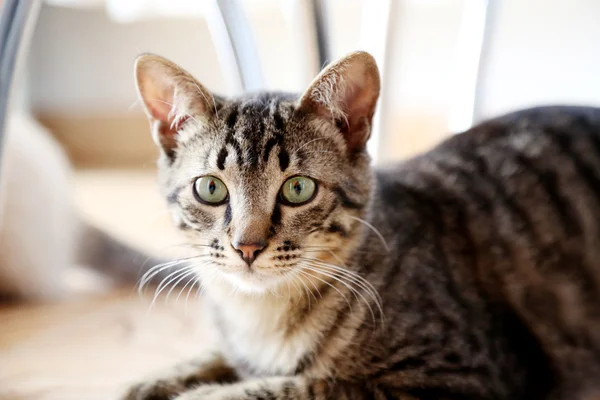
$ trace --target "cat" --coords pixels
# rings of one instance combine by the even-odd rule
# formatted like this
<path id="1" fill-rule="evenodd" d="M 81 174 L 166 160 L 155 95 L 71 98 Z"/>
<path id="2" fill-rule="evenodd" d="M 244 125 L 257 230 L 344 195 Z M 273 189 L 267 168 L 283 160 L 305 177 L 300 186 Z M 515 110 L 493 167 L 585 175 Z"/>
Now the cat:
<path id="1" fill-rule="evenodd" d="M 227 99 L 213 94 L 180 67 L 157 55 L 142 54 L 135 63 L 137 91 L 151 124 L 152 135 L 161 150 L 159 174 L 161 189 L 180 229 L 198 249 L 195 271 L 202 283 L 207 309 L 211 312 L 220 341 L 218 352 L 192 359 L 131 386 L 121 396 L 126 400 L 351 399 L 564 399 L 600 399 L 600 108 L 552 106 L 524 110 L 480 123 L 468 131 L 451 137 L 428 152 L 395 165 L 372 170 L 366 146 L 381 84 L 375 60 L 366 52 L 354 52 L 327 66 L 300 96 L 268 92 Z"/>
<path id="2" fill-rule="evenodd" d="M 144 263 L 149 266 L 158 261 L 114 239 L 102 231 L 82 221 L 75 211 L 71 196 L 70 167 L 66 154 L 49 132 L 25 112 L 15 110 L 10 113 L 6 125 L 0 182 L 0 295 L 4 300 L 51 301 L 74 295 L 74 289 L 97 290 L 95 286 L 81 288 L 70 284 L 68 279 L 71 266 L 92 267 L 117 284 L 130 284 L 136 281 Z M 92 274 L 91 283 L 101 289 L 106 281 Z"/>

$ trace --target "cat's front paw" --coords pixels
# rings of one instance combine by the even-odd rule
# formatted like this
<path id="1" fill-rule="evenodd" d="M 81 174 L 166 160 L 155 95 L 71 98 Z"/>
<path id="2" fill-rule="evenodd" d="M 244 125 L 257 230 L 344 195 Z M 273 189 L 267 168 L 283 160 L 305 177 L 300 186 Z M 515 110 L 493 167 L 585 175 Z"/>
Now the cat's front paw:
<path id="1" fill-rule="evenodd" d="M 306 398 L 306 383 L 302 378 L 296 377 L 270 377 L 268 378 L 251 380 L 228 384 L 206 384 L 185 392 L 173 399 L 176 400 L 246 400 L 267 399 L 271 400 L 296 399 Z"/>
<path id="2" fill-rule="evenodd" d="M 239 385 L 229 385 L 209 384 L 201 386 L 189 391 L 185 392 L 180 395 L 175 397 L 174 400 L 240 400 L 253 399 L 256 397 L 251 397 L 249 393 L 245 393 L 241 390 Z"/>
<path id="3" fill-rule="evenodd" d="M 163 380 L 157 380 L 155 381 L 151 381 L 141 382 L 132 386 L 126 391 L 125 395 L 120 398 L 122 400 L 170 400 L 186 390 L 184 386 L 175 381 Z"/>
<path id="4" fill-rule="evenodd" d="M 176 396 L 192 388 L 205 383 L 226 382 L 232 382 L 238 379 L 234 370 L 229 367 L 219 355 L 209 354 L 209 355 L 179 364 L 149 378 L 131 387 L 124 396 L 120 397 L 121 400 L 171 400 Z"/>

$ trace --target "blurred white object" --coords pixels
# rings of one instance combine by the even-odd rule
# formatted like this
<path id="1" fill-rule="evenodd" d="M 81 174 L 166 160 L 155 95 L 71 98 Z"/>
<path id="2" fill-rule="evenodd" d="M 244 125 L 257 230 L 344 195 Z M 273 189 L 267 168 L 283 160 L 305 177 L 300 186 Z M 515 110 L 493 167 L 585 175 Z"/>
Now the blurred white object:
<path id="1" fill-rule="evenodd" d="M 96 8 L 103 7 L 105 3 L 105 0 L 45 0 L 44 2 L 49 5 L 54 6 L 70 7 L 79 8 Z"/>
<path id="2" fill-rule="evenodd" d="M 385 141 L 383 134 L 387 131 L 384 125 L 386 108 L 386 86 L 389 70 L 388 62 L 389 58 L 388 49 L 392 26 L 390 22 L 391 15 L 395 15 L 394 7 L 398 5 L 396 1 L 390 0 L 377 0 L 368 3 L 364 2 L 361 25 L 359 49 L 367 51 L 372 54 L 378 65 L 381 78 L 383 83 L 379 100 L 373 121 L 371 137 L 367 145 L 368 151 L 372 158 L 374 163 L 378 163 L 381 150 L 381 143 Z"/>
<path id="3" fill-rule="evenodd" d="M 162 18 L 197 18 L 204 15 L 204 0 L 45 0 L 46 3 L 52 6 L 62 7 L 83 8 L 105 8 L 110 18 L 116 22 L 125 23 L 133 22 L 141 19 Z"/>
<path id="4" fill-rule="evenodd" d="M 294 43 L 299 52 L 304 55 L 298 60 L 302 65 L 301 69 L 303 86 L 307 86 L 318 74 L 321 68 L 318 45 L 317 33 L 315 27 L 314 15 L 311 2 L 303 0 L 286 0 L 282 2 L 282 9 L 286 24 L 292 28 Z"/>
<path id="5" fill-rule="evenodd" d="M 71 7 L 92 7 L 103 6 L 111 20 L 120 23 L 133 23 L 141 20 L 156 19 L 173 19 L 177 18 L 196 19 L 204 18 L 207 24 L 214 43 L 221 68 L 227 81 L 228 88 L 227 92 L 239 94 L 245 91 L 253 91 L 264 89 L 264 81 L 258 56 L 253 40 L 253 36 L 248 22 L 245 17 L 241 0 L 106 0 L 46 0 L 49 5 Z M 265 0 L 253 0 L 259 2 Z"/>
<path id="6" fill-rule="evenodd" d="M 129 0 L 125 1 L 121 0 L 105 0 L 107 12 L 112 19 L 118 22 L 130 22 L 141 19 L 156 18 L 197 18 L 204 15 L 205 1 L 191 0 Z"/>
<path id="7" fill-rule="evenodd" d="M 481 86 L 481 72 L 484 59 L 484 52 L 490 33 L 489 21 L 491 17 L 490 6 L 490 0 L 467 0 L 464 5 L 461 28 L 459 33 L 455 69 L 454 89 L 452 92 L 455 98 L 449 113 L 448 129 L 452 132 L 461 132 L 470 128 L 479 116 L 479 102 L 483 94 Z"/>
<path id="8" fill-rule="evenodd" d="M 254 41 L 252 29 L 243 9 L 241 0 L 204 0 L 207 24 L 213 40 L 221 68 L 226 71 L 225 77 L 228 81 L 230 93 L 236 93 L 251 92 L 264 90 L 264 81 L 259 56 Z"/>

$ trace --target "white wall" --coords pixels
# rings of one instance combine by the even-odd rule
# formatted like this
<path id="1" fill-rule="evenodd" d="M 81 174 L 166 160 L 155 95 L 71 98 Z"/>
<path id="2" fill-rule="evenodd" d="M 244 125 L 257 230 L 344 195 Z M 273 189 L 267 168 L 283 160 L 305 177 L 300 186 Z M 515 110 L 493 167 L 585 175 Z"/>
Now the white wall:
<path id="1" fill-rule="evenodd" d="M 205 22 L 200 19 L 151 21 L 122 24 L 113 23 L 101 11 L 60 9 L 47 7 L 42 12 L 31 55 L 31 96 L 34 109 L 45 112 L 126 112 L 135 99 L 132 77 L 132 63 L 135 55 L 143 51 L 156 52 L 174 60 L 189 70 L 211 89 L 224 93 L 226 87 Z M 597 76 L 600 65 L 600 1 L 594 0 L 495 0 L 498 7 L 489 51 L 490 57 L 482 78 L 485 94 L 482 105 L 483 115 L 490 116 L 513 108 L 542 103 L 583 103 L 600 105 L 600 80 Z M 390 79 L 383 83 L 386 87 L 387 113 L 384 118 L 385 136 L 383 161 L 394 159 L 425 149 L 448 133 L 448 112 L 456 100 L 454 67 L 456 62 L 458 34 L 465 0 L 398 0 L 397 15 L 392 16 L 391 58 Z M 248 8 L 269 88 L 299 91 L 308 83 L 306 54 L 291 29 L 283 2 L 263 0 L 259 2 L 248 1 Z M 355 49 L 358 42 L 362 0 L 330 0 L 330 11 L 335 56 Z"/>
<path id="2" fill-rule="evenodd" d="M 600 0 L 504 0 L 498 2 L 497 21 L 493 27 L 494 34 L 491 42 L 489 67 L 484 75 L 484 87 L 486 96 L 483 100 L 482 109 L 484 115 L 492 115 L 516 108 L 547 103 L 576 103 L 600 105 Z"/>
<path id="3" fill-rule="evenodd" d="M 77 111 L 97 113 L 114 112 L 125 112 L 135 100 L 133 81 L 133 59 L 142 52 L 153 52 L 171 59 L 192 73 L 208 88 L 222 94 L 230 94 L 218 62 L 214 47 L 206 22 L 200 18 L 161 20 L 147 20 L 123 24 L 112 22 L 102 9 L 84 9 L 58 8 L 46 6 L 42 11 L 33 42 L 30 59 L 31 97 L 34 110 L 45 113 L 54 112 L 60 113 Z M 300 91 L 309 82 L 307 76 L 301 69 L 303 56 L 294 40 L 294 32 L 285 25 L 284 10 L 276 4 L 265 2 L 262 8 L 248 8 L 268 88 L 291 91 Z"/>
<path id="4" fill-rule="evenodd" d="M 448 111 L 453 100 L 454 67 L 463 0 L 442 0 L 440 1 L 405 1 L 396 8 L 397 15 L 393 16 L 394 25 L 392 29 L 389 80 L 383 83 L 387 87 L 385 100 L 388 104 L 383 123 L 384 129 L 381 150 L 381 158 L 383 162 L 410 155 L 418 151 L 425 150 L 448 134 Z"/>
<path id="5" fill-rule="evenodd" d="M 170 58 L 186 67 L 208 86 L 217 90 L 225 86 L 218 68 L 213 47 L 204 21 L 183 20 L 177 21 L 149 21 L 132 24 L 116 24 L 111 22 L 102 11 L 44 7 L 34 37 L 30 59 L 31 97 L 34 110 L 45 113 L 84 112 L 102 113 L 107 112 L 126 112 L 135 100 L 135 92 L 133 82 L 133 60 L 140 52 L 155 52 Z"/>

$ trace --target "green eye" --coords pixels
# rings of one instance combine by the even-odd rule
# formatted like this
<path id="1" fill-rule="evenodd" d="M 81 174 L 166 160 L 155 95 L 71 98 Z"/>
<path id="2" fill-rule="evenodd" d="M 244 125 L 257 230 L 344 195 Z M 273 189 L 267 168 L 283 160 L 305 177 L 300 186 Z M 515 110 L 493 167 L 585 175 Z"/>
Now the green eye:
<path id="1" fill-rule="evenodd" d="M 316 185 L 315 181 L 307 177 L 299 176 L 288 179 L 283 185 L 281 191 L 281 198 L 289 205 L 300 205 L 308 202 L 313 199 L 316 192 Z"/>
<path id="2" fill-rule="evenodd" d="M 194 194 L 197 200 L 203 203 L 211 205 L 220 205 L 228 198 L 228 192 L 226 186 L 221 180 L 213 176 L 204 176 L 196 179 L 193 189 L 194 190 Z"/>

